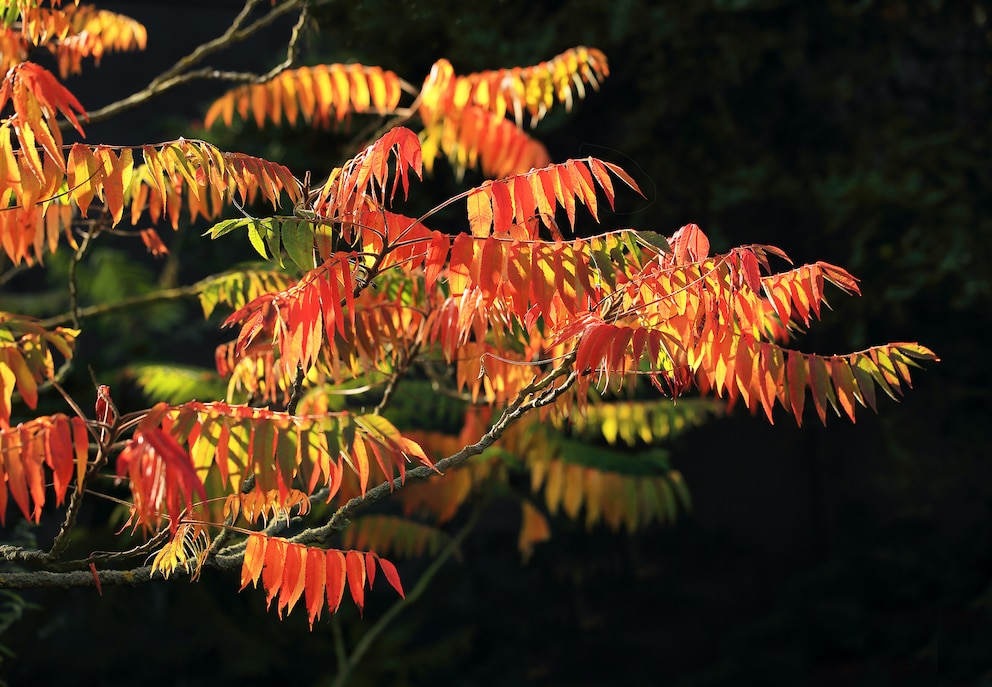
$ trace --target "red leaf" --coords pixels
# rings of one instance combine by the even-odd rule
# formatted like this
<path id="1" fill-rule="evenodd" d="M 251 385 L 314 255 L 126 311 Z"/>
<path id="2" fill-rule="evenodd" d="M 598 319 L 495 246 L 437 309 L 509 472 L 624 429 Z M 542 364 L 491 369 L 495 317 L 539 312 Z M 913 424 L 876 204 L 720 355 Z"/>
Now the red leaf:
<path id="1" fill-rule="evenodd" d="M 326 555 L 326 595 L 328 608 L 333 613 L 338 611 L 343 595 L 347 576 L 346 572 L 347 568 L 345 556 L 343 552 L 336 550 L 327 550 Z"/>
<path id="2" fill-rule="evenodd" d="M 102 586 L 96 568 L 95 563 L 89 563 L 89 568 L 93 577 L 98 594 L 102 597 Z"/>
<path id="3" fill-rule="evenodd" d="M 153 257 L 162 257 L 168 255 L 169 251 L 155 230 L 151 228 L 148 228 L 140 231 L 141 238 L 146 247 Z"/>
<path id="4" fill-rule="evenodd" d="M 74 463 L 74 450 L 71 433 L 71 425 L 65 417 L 57 417 L 46 429 L 48 436 L 48 455 L 49 465 L 53 471 L 54 488 L 56 496 L 56 505 L 61 506 L 72 476 Z"/>
<path id="5" fill-rule="evenodd" d="M 428 290 L 432 288 L 436 282 L 437 278 L 444 266 L 451 244 L 451 239 L 446 235 L 439 232 L 432 232 L 431 238 L 424 264 L 425 276 L 425 285 Z"/>
<path id="6" fill-rule="evenodd" d="M 20 434 L 21 449 L 27 483 L 33 504 L 33 511 L 30 518 L 39 523 L 45 497 L 45 481 L 43 468 L 44 458 L 44 445 L 36 440 L 36 436 L 29 427 L 21 425 Z"/>
<path id="7" fill-rule="evenodd" d="M 368 580 L 368 584 L 370 591 L 373 587 L 376 567 L 375 562 L 376 558 L 373 552 L 370 551 L 365 553 L 365 568 Z"/>
<path id="8" fill-rule="evenodd" d="M 96 419 L 100 422 L 111 426 L 117 421 L 118 413 L 110 395 L 110 387 L 106 385 L 99 385 L 96 398 L 95 409 Z"/>
<path id="9" fill-rule="evenodd" d="M 406 598 L 405 597 L 400 578 L 394 564 L 387 560 L 380 557 L 376 557 L 385 577 L 390 584 L 397 592 L 401 597 Z"/>
<path id="10" fill-rule="evenodd" d="M 602 164 L 617 176 L 634 191 L 643 197 L 644 195 L 637 184 L 629 174 L 617 165 L 603 161 Z"/>
<path id="11" fill-rule="evenodd" d="M 749 250 L 742 250 L 739 254 L 741 261 L 741 268 L 743 275 L 744 281 L 751 290 L 757 293 L 761 292 L 761 276 L 757 258 L 753 252 Z"/>

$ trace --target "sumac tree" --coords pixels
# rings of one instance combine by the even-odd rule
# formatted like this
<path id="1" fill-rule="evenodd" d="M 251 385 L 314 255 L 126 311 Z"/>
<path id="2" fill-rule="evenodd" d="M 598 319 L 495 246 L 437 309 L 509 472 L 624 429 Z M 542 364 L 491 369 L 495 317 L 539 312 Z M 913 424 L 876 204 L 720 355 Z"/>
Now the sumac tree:
<path id="1" fill-rule="evenodd" d="M 5 75 L 0 91 L 0 236 L 9 282 L 59 252 L 69 252 L 68 312 L 45 320 L 0 312 L 0 519 L 34 521 L 61 510 L 62 527 L 47 547 L 2 546 L 0 554 L 27 569 L 0 574 L 0 587 L 107 585 L 157 577 L 196 577 L 205 566 L 233 572 L 242 587 L 259 586 L 280 615 L 301 606 L 312 624 L 338 609 L 346 595 L 360 608 L 377 577 L 404 595 L 398 570 L 384 555 L 430 554 L 443 563 L 466 532 L 451 536 L 440 528 L 463 504 L 494 493 L 521 501 L 520 549 L 525 555 L 551 532 L 544 511 L 619 529 L 672 520 L 690 501 L 681 476 L 652 444 L 737 402 L 758 414 L 825 421 L 831 410 L 854 421 L 857 405 L 876 408 L 880 396 L 899 397 L 916 363 L 936 356 L 918 343 L 890 343 L 843 355 L 818 355 L 794 349 L 794 339 L 817 319 L 831 291 L 858 295 L 858 281 L 841 267 L 821 262 L 793 267 L 781 249 L 753 243 L 715 254 L 701 228 L 689 223 L 671 234 L 620 227 L 575 236 L 577 217 L 601 218 L 622 186 L 640 193 L 636 180 L 617 165 L 592 157 L 555 162 L 527 130 L 554 108 L 570 108 L 609 75 L 605 55 L 580 46 L 534 66 L 462 75 L 441 58 L 417 88 L 386 69 L 355 64 L 295 66 L 298 37 L 313 2 L 247 3 L 225 37 L 250 35 L 280 13 L 297 15 L 286 60 L 265 75 L 219 72 L 198 66 L 224 39 L 190 55 L 130 99 L 89 114 L 100 120 L 194 78 L 242 82 L 208 107 L 205 126 L 229 126 L 237 119 L 275 126 L 333 127 L 364 117 L 382 127 L 339 168 L 306 172 L 190 138 L 132 147 L 66 141 L 62 131 L 83 135 L 88 112 L 59 79 L 108 51 L 144 48 L 145 28 L 131 19 L 83 5 L 62 7 L 24 0 L 5 4 L 1 39 Z M 223 396 L 205 396 L 203 378 L 164 364 L 133 364 L 132 377 L 152 400 L 147 408 L 117 408 L 98 369 L 90 399 L 70 396 L 61 385 L 69 369 L 88 366 L 74 348 L 90 317 L 158 299 L 197 297 L 207 318 L 223 310 L 234 338 L 217 348 L 211 378 L 227 385 Z M 204 241 L 249 241 L 262 261 L 147 297 L 81 307 L 73 272 L 97 242 L 141 240 L 154 255 L 168 253 L 166 228 L 188 222 L 204 224 Z M 111 553 L 74 551 L 71 532 L 85 499 L 116 500 L 141 543 Z M 412 217 L 398 212 L 440 158 L 460 173 L 472 167 L 490 179 Z M 444 433 L 395 411 L 405 404 L 427 414 L 433 404 L 458 417 L 459 432 Z M 62 394 L 63 412 L 33 415 L 41 394 Z M 57 58 L 59 76 L 32 59 L 47 50 Z M 529 472 L 530 491 L 511 488 L 508 474 Z M 591 438 L 632 449 L 623 457 L 589 444 Z M 396 508 L 368 511 L 374 503 L 389 500 Z M 446 210 L 445 230 L 431 225 Z M 700 395 L 670 403 L 692 389 Z"/>

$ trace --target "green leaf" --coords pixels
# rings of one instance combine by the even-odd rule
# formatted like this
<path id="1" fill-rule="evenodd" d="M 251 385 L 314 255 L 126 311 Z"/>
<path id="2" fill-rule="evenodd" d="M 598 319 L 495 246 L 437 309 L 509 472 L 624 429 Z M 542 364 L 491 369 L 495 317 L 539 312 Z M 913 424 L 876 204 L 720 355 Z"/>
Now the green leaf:
<path id="1" fill-rule="evenodd" d="M 310 222 L 289 220 L 282 224 L 282 242 L 291 260 L 303 270 L 309 270 L 313 268 L 313 246 L 314 234 Z"/>
<path id="2" fill-rule="evenodd" d="M 602 281 L 612 287 L 615 286 L 615 272 L 613 267 L 613 263 L 609 256 L 604 252 L 595 248 L 590 254 L 591 260 L 594 266 L 599 273 Z"/>
<path id="3" fill-rule="evenodd" d="M 265 230 L 264 237 L 274 260 L 279 264 L 280 268 L 284 267 L 280 245 L 280 241 L 279 218 L 267 218 L 260 221 Z"/>
<path id="4" fill-rule="evenodd" d="M 256 251 L 261 255 L 263 259 L 268 259 L 269 257 L 266 251 L 265 245 L 267 237 L 267 233 L 261 222 L 257 220 L 253 220 L 248 225 L 248 237 L 249 241 Z"/>
<path id="5" fill-rule="evenodd" d="M 223 220 L 216 224 L 202 235 L 215 239 L 228 233 L 246 224 L 249 220 L 242 218 Z"/>
<path id="6" fill-rule="evenodd" d="M 637 231 L 635 232 L 636 237 L 645 243 L 656 248 L 665 253 L 671 253 L 672 251 L 671 247 L 666 237 L 654 231 Z"/>
<path id="7" fill-rule="evenodd" d="M 155 364 L 144 364 L 129 366 L 124 373 L 134 379 L 136 385 L 147 398 L 153 401 L 165 401 L 174 405 L 197 399 L 206 399 L 223 398 L 226 393 L 226 385 L 213 369 L 177 365 Z"/>

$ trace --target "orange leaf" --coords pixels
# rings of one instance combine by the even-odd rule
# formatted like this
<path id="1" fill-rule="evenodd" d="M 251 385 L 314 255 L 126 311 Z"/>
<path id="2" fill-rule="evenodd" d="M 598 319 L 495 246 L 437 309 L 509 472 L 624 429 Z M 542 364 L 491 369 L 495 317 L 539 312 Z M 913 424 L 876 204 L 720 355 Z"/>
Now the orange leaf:
<path id="1" fill-rule="evenodd" d="M 361 492 L 362 496 L 366 493 L 370 472 L 370 466 L 367 447 L 363 439 L 357 437 L 352 446 L 352 454 L 356 462 L 355 469 L 358 474 Z"/>
<path id="2" fill-rule="evenodd" d="M 266 593 L 266 606 L 269 607 L 283 583 L 283 571 L 287 555 L 287 547 L 291 546 L 285 540 L 277 538 L 268 538 L 266 542 L 264 566 L 262 573 L 262 583 Z"/>
<path id="3" fill-rule="evenodd" d="M 490 195 L 483 190 L 485 186 L 473 192 L 467 197 L 469 225 L 473 236 L 484 237 L 490 234 L 493 221 L 493 212 L 491 199 Z M 485 182 L 489 184 L 492 182 Z"/>
<path id="4" fill-rule="evenodd" d="M 140 231 L 140 235 L 143 242 L 150 253 L 155 257 L 163 257 L 169 253 L 168 249 L 162 241 L 157 232 L 153 228 L 148 228 Z"/>
<path id="5" fill-rule="evenodd" d="M 354 601 L 361 613 L 364 607 L 364 588 L 366 580 L 366 571 L 364 557 L 359 551 L 349 550 L 346 555 L 346 564 L 347 578 L 349 590 Z"/>
<path id="6" fill-rule="evenodd" d="M 243 560 L 241 575 L 241 591 L 250 583 L 257 587 L 258 580 L 262 573 L 267 538 L 263 535 L 258 533 L 253 533 L 247 538 L 245 554 Z"/>
<path id="7" fill-rule="evenodd" d="M 282 581 L 277 609 L 280 616 L 284 607 L 289 614 L 303 593 L 307 580 L 306 566 L 308 562 L 308 555 L 306 546 L 295 544 L 288 544 L 282 576 Z"/>
<path id="8" fill-rule="evenodd" d="M 528 501 L 521 501 L 522 511 L 522 521 L 518 541 L 518 547 L 525 561 L 529 559 L 533 551 L 534 543 L 550 540 L 551 532 L 548 522 L 544 515 Z"/>
<path id="9" fill-rule="evenodd" d="M 307 553 L 305 587 L 305 597 L 311 630 L 315 620 L 320 618 L 323 606 L 325 602 L 326 566 L 327 557 L 324 551 L 315 547 L 309 547 Z"/>
<path id="10" fill-rule="evenodd" d="M 20 433 L 16 431 L 3 433 L 3 443 L 0 447 L 0 453 L 2 451 L 9 490 L 15 501 L 26 518 L 30 518 L 29 497 L 21 447 Z"/>
<path id="11" fill-rule="evenodd" d="M 43 467 L 45 446 L 39 441 L 41 437 L 26 426 L 22 424 L 19 432 L 26 479 L 29 490 L 34 506 L 33 512 L 30 516 L 35 522 L 39 522 L 45 498 L 45 481 Z"/>

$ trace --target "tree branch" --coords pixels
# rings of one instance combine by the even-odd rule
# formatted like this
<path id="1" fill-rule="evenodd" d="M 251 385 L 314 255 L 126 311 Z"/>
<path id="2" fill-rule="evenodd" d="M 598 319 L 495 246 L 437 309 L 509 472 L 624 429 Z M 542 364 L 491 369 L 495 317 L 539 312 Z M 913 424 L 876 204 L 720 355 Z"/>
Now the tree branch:
<path id="1" fill-rule="evenodd" d="M 110 303 L 95 305 L 59 314 L 39 321 L 39 325 L 46 328 L 62 325 L 72 321 L 74 313 L 80 320 L 103 315 L 111 314 L 118 311 L 170 300 L 195 296 L 199 294 L 202 288 L 202 282 L 192 285 L 161 290 L 139 296 Z"/>
<path id="2" fill-rule="evenodd" d="M 210 55 L 248 38 L 281 17 L 294 11 L 300 11 L 301 15 L 306 14 L 306 3 L 302 0 L 290 0 L 271 9 L 262 17 L 249 25 L 242 27 L 251 11 L 259 4 L 260 0 L 247 0 L 244 6 L 227 30 L 220 36 L 199 46 L 149 83 L 147 87 L 127 97 L 87 114 L 89 123 L 100 122 L 139 105 L 183 83 L 197 79 L 209 79 L 248 82 L 258 82 L 272 77 L 287 67 L 281 65 L 264 76 L 249 73 L 225 72 L 209 68 L 188 71 L 194 66 Z M 294 27 L 293 36 L 289 39 L 293 50 L 300 30 Z M 62 127 L 69 126 L 70 122 L 61 122 Z M 296 24 L 302 26 L 302 20 Z M 325 3 L 318 1 L 317 5 Z"/>
<path id="3" fill-rule="evenodd" d="M 423 465 L 406 473 L 406 481 L 427 479 L 480 453 L 493 444 L 508 427 L 529 411 L 551 403 L 571 388 L 579 374 L 571 368 L 574 358 L 573 352 L 543 378 L 536 380 L 522 390 L 489 430 L 479 441 L 436 463 L 433 469 Z M 97 585 L 92 571 L 73 571 L 0 572 L 0 589 L 54 588 L 87 587 Z M 384 498 L 393 491 L 403 486 L 405 482 L 397 478 L 391 482 L 385 482 L 369 490 L 365 496 L 353 498 L 337 510 L 325 525 L 307 530 L 292 538 L 295 543 L 313 543 L 324 539 L 336 530 L 342 528 L 354 512 Z M 98 572 L 100 585 L 135 585 L 155 579 L 165 579 L 161 572 L 152 575 L 151 565 L 125 570 L 111 569 Z M 204 562 L 204 567 L 225 571 L 235 571 L 240 568 L 244 555 L 244 542 L 227 549 Z M 0 557 L 10 561 L 50 563 L 52 559 L 48 553 L 9 546 L 0 546 Z M 179 567 L 172 575 L 178 577 L 190 576 L 190 572 Z M 554 383 L 565 376 L 560 385 Z M 310 498 L 322 498 L 318 493 Z M 411 594 L 419 593 L 416 587 Z"/>
<path id="4" fill-rule="evenodd" d="M 15 589 L 95 587 L 97 582 L 90 570 L 60 572 L 46 571 L 22 572 L 0 572 L 0 589 L 5 588 Z M 120 586 L 125 585 L 134 586 L 154 580 L 165 579 L 161 572 L 156 572 L 153 576 L 151 565 L 124 570 L 110 569 L 97 571 L 101 586 Z M 205 566 L 228 572 L 237 570 L 240 566 L 240 562 L 232 559 L 208 561 Z M 179 567 L 170 577 L 187 577 L 190 573 Z"/>

